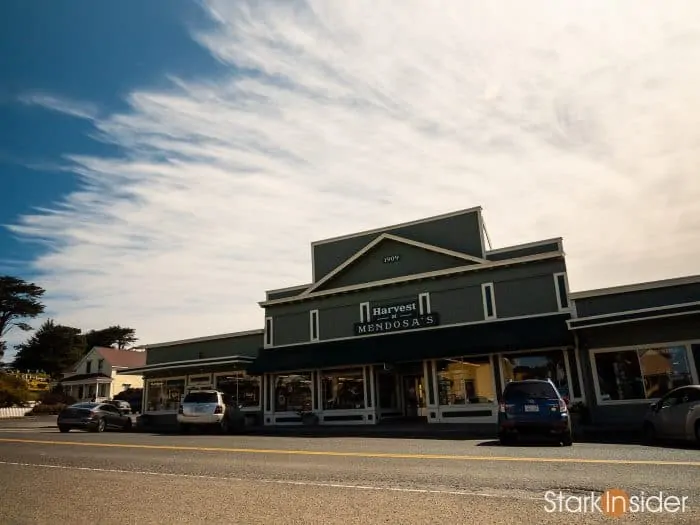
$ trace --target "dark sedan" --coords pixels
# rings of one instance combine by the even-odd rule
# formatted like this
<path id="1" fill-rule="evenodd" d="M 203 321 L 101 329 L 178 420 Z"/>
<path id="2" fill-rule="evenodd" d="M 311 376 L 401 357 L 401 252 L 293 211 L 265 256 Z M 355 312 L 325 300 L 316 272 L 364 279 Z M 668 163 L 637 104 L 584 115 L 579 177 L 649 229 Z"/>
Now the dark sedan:
<path id="1" fill-rule="evenodd" d="M 122 414 L 117 407 L 109 403 L 89 402 L 85 402 L 72 405 L 62 410 L 58 416 L 57 425 L 61 432 L 68 432 L 72 429 L 84 430 L 94 432 L 104 432 L 105 430 L 116 429 L 126 431 L 130 430 L 132 426 L 132 420 L 130 416 Z"/>

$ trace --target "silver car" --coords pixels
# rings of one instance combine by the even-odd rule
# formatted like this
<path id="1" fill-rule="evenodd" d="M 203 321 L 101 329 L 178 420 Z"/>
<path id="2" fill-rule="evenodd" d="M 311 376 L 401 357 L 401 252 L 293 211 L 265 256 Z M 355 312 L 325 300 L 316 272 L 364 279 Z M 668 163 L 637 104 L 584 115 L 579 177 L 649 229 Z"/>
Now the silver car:
<path id="1" fill-rule="evenodd" d="M 188 433 L 191 428 L 218 427 L 223 433 L 229 433 L 238 430 L 243 426 L 242 413 L 229 396 L 217 390 L 192 390 L 186 394 L 178 410 L 177 420 L 181 432 Z"/>
<path id="2" fill-rule="evenodd" d="M 669 439 L 695 442 L 700 445 L 700 385 L 690 385 L 677 388 L 667 393 L 657 402 L 651 404 L 644 420 L 644 429 L 646 440 L 652 442 L 658 439 Z"/>

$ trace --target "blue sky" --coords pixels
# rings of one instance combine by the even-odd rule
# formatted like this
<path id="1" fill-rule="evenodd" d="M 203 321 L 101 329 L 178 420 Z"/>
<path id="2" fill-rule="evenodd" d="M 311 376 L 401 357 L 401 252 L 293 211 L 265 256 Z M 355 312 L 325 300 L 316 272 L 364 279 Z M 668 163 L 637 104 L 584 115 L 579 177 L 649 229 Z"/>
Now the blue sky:
<path id="1" fill-rule="evenodd" d="M 0 224 L 0 271 L 31 279 L 47 288 L 47 314 L 64 323 L 87 329 L 116 324 L 133 326 L 144 343 L 261 327 L 263 314 L 257 303 L 268 289 L 307 283 L 310 278 L 310 241 L 480 205 L 495 248 L 562 235 L 573 291 L 697 273 L 699 217 L 700 71 L 687 65 L 700 62 L 700 3 L 680 0 L 671 11 L 660 4 L 595 0 L 574 5 L 548 0 L 526 2 L 408 1 L 399 8 L 389 1 L 124 0 L 117 2 L 10 0 L 0 3 Z M 9 342 L 14 345 L 25 336 L 14 333 Z"/>

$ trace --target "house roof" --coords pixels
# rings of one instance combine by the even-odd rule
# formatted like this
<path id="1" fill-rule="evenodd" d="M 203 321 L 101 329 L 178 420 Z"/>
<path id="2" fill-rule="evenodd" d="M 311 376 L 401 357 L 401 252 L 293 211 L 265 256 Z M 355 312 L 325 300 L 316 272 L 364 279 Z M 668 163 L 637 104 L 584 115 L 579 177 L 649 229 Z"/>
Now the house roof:
<path id="1" fill-rule="evenodd" d="M 113 367 L 122 367 L 129 368 L 142 366 L 146 364 L 146 352 L 122 349 L 103 347 L 96 347 L 94 350 Z"/>

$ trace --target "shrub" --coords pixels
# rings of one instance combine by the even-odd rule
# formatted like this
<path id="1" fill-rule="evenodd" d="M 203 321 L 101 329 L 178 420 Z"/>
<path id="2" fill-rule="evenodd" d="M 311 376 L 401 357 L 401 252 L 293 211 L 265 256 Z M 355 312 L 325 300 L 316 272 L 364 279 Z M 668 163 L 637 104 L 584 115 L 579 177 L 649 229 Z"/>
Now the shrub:
<path id="1" fill-rule="evenodd" d="M 0 372 L 0 407 L 11 407 L 15 405 L 22 405 L 29 400 L 30 396 L 27 383 L 20 377 L 15 375 L 2 372 Z"/>
<path id="2" fill-rule="evenodd" d="M 42 404 L 37 405 L 27 414 L 28 416 L 47 415 L 57 415 L 68 405 L 64 404 L 46 404 L 42 403 Z"/>
<path id="3" fill-rule="evenodd" d="M 46 405 L 70 405 L 76 403 L 76 400 L 70 396 L 59 391 L 45 392 L 40 398 L 41 404 Z"/>

